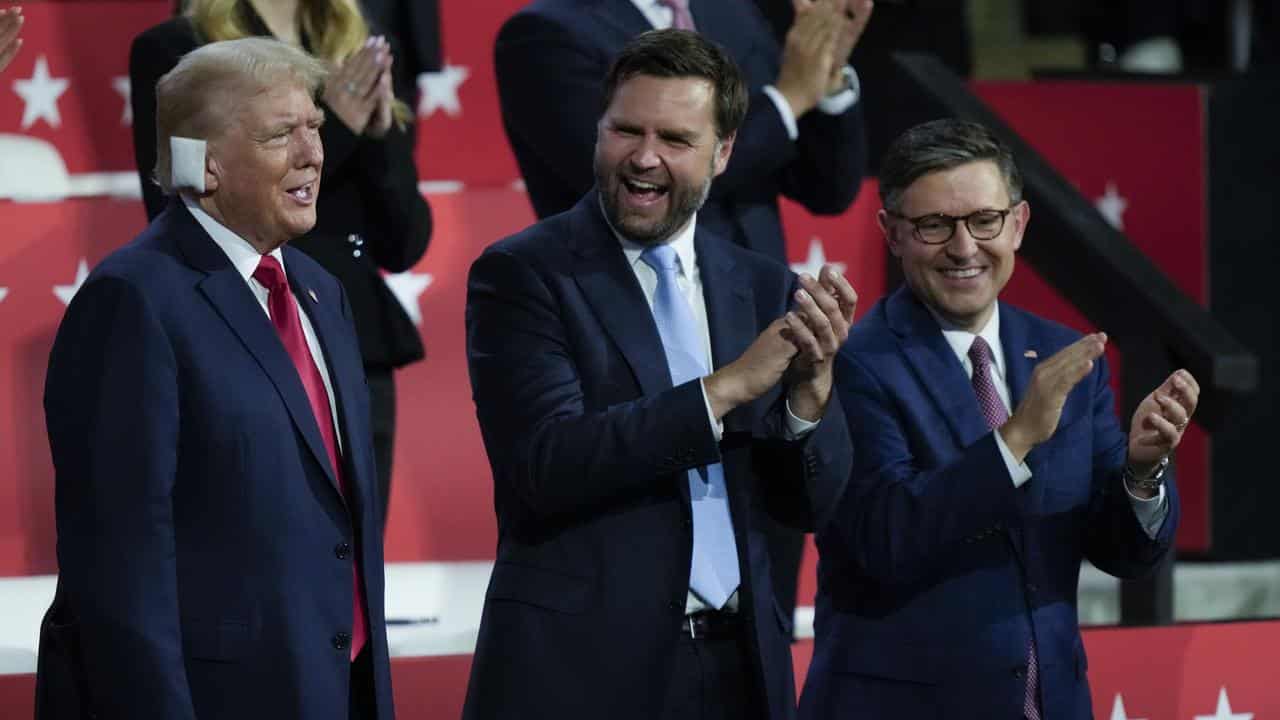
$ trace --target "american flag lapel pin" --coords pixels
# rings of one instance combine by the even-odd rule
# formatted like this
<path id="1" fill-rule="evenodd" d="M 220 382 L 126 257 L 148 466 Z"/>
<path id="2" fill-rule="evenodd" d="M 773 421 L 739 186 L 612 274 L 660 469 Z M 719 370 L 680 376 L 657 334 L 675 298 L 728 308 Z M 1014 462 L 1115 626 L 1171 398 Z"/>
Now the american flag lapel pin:
<path id="1" fill-rule="evenodd" d="M 308 288 L 308 293 L 313 302 L 314 303 L 318 304 L 318 298 L 316 292 L 312 289 Z"/>
<path id="2" fill-rule="evenodd" d="M 1024 358 L 1033 359 L 1038 358 L 1038 354 L 1036 350 L 1032 349 L 1027 349 L 1023 354 Z"/>

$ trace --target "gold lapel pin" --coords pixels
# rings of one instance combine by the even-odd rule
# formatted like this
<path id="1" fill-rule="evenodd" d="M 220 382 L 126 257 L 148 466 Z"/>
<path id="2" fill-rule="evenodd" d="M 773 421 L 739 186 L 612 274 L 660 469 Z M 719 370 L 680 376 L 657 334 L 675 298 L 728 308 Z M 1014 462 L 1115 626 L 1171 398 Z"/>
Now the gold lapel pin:
<path id="1" fill-rule="evenodd" d="M 1026 350 L 1023 354 L 1024 357 L 1030 359 L 1034 359 L 1038 358 L 1038 354 L 1036 350 Z"/>
<path id="2" fill-rule="evenodd" d="M 318 304 L 318 298 L 316 292 L 312 289 L 308 288 L 308 293 L 313 302 Z"/>

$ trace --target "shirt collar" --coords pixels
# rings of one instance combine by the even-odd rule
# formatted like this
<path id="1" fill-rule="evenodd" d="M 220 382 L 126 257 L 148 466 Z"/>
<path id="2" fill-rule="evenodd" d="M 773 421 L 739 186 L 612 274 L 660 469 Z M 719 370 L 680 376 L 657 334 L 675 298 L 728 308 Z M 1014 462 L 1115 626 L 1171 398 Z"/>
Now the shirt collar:
<path id="1" fill-rule="evenodd" d="M 186 193 L 181 193 L 181 199 L 190 213 L 227 257 L 246 282 L 250 279 L 260 263 L 262 254 L 247 241 L 216 220 Z M 277 247 L 269 253 L 284 267 L 282 252 L 281 248 Z"/>
<path id="2" fill-rule="evenodd" d="M 676 252 L 679 263 L 679 268 L 686 278 L 693 278 L 693 272 L 696 267 L 696 252 L 694 242 L 695 229 L 697 224 L 697 213 L 695 212 L 685 226 L 671 238 L 667 242 Z M 626 238 L 613 227 L 601 206 L 600 210 L 607 224 L 622 247 L 629 266 L 634 269 L 637 263 L 641 263 L 640 256 L 647 247 L 634 242 Z"/>
<path id="3" fill-rule="evenodd" d="M 999 302 L 993 305 L 992 314 L 984 328 L 977 334 L 959 328 L 946 320 L 926 306 L 940 326 L 945 339 L 964 367 L 968 370 L 973 366 L 967 355 L 975 337 L 980 336 L 986 341 L 992 352 L 994 364 L 1000 377 L 1005 377 L 1005 360 L 1000 337 L 1000 321 Z"/>
<path id="4" fill-rule="evenodd" d="M 669 28 L 673 21 L 673 14 L 671 9 L 656 0 L 631 0 L 632 4 L 636 7 L 655 28 L 662 29 Z"/>

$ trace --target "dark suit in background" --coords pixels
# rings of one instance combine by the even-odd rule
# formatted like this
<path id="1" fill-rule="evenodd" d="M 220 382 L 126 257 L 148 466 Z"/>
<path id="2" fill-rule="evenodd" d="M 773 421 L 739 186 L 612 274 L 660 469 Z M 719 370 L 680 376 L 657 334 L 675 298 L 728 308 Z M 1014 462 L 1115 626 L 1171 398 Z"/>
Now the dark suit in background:
<path id="1" fill-rule="evenodd" d="M 474 659 L 464 716 L 469 719 L 659 718 L 685 616 L 691 544 L 688 468 L 723 462 L 741 569 L 739 614 L 745 624 L 752 670 L 766 697 L 746 700 L 766 718 L 790 718 L 795 710 L 789 624 L 774 602 L 761 520 L 766 510 L 802 528 L 833 503 L 850 468 L 845 422 L 833 398 L 816 430 L 799 441 L 782 441 L 785 396 L 778 387 L 724 417 L 724 438 L 717 444 L 709 428 L 707 407 L 698 381 L 672 387 L 661 340 L 645 297 L 592 192 L 572 209 L 492 246 L 473 264 L 468 287 L 468 358 L 477 412 L 494 476 L 499 543 Z M 699 224 L 694 238 L 716 368 L 737 358 L 768 324 L 786 312 L 797 282 L 786 268 L 728 242 Z"/>
<path id="2" fill-rule="evenodd" d="M 320 128 L 325 155 L 321 197 L 316 227 L 290 244 L 309 255 L 341 282 L 350 301 L 373 403 L 374 446 L 378 466 L 380 515 L 385 520 L 389 491 L 395 424 L 393 369 L 424 358 L 420 333 L 381 277 L 381 270 L 400 272 L 411 268 L 425 253 L 432 230 L 431 210 L 417 189 L 418 177 L 414 159 L 415 127 L 392 128 L 381 141 L 353 135 L 337 116 L 326 109 L 330 119 Z M 144 32 L 135 39 L 129 56 L 135 156 L 149 220 L 165 209 L 166 199 L 152 179 L 156 158 L 155 87 L 159 78 L 175 66 L 180 57 L 203 43 L 187 17 L 175 17 Z M 246 1 L 239 5 L 254 35 L 271 36 L 269 31 Z M 396 87 L 397 97 L 410 97 L 409 88 Z"/>
<path id="3" fill-rule="evenodd" d="M 383 559 L 370 434 L 369 403 L 349 307 L 340 284 L 303 253 L 284 247 L 285 272 L 321 343 L 334 394 L 348 500 L 338 491 L 306 392 L 275 329 L 237 269 L 180 202 L 174 201 L 136 240 L 107 257 L 90 275 L 66 311 L 51 354 L 44 401 L 56 477 L 59 595 L 42 628 L 37 703 L 39 720 L 163 718 L 167 720 L 242 720 L 292 718 L 347 720 L 352 618 L 352 560 L 358 552 L 370 631 L 365 649 L 377 719 L 393 718 L 389 662 L 383 614 Z"/>

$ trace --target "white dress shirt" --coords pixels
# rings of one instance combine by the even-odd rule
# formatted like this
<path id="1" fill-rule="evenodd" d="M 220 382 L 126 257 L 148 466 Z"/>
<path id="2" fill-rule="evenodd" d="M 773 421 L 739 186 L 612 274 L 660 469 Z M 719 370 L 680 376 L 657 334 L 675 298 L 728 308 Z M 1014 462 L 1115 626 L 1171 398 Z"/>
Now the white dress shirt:
<path id="1" fill-rule="evenodd" d="M 820 99 L 817 109 L 825 114 L 840 115 L 858 102 L 860 85 L 856 74 L 850 66 L 846 66 L 853 86 Z M 798 123 L 794 112 L 789 103 L 781 93 L 772 85 L 766 85 L 761 89 L 776 107 L 782 122 L 791 140 L 796 140 L 799 135 Z M 631 0 L 655 29 L 670 29 L 674 21 L 674 12 L 657 0 Z"/>
<path id="2" fill-rule="evenodd" d="M 220 223 L 207 213 L 192 199 L 184 193 L 182 200 L 195 219 L 225 254 L 242 277 L 269 320 L 269 290 L 252 276 L 261 261 L 262 254 L 248 242 Z M 342 452 L 342 433 L 335 431 L 341 427 L 338 420 L 333 390 L 323 351 L 307 314 L 295 295 L 294 296 L 306 343 L 321 376 L 327 396 L 339 452 Z M 270 254 L 285 268 L 281 248 L 276 248 Z"/>
<path id="3" fill-rule="evenodd" d="M 1000 321 L 999 303 L 996 303 L 988 323 L 977 335 L 958 328 L 930 310 L 941 327 L 945 339 L 961 363 L 967 375 L 972 378 L 973 368 L 968 352 L 976 336 L 981 336 L 992 350 L 991 373 L 995 389 L 1006 409 L 1011 414 L 1011 398 L 1008 386 L 1005 359 L 999 333 Z M 1168 512 L 1165 490 L 1162 485 L 1157 496 L 1149 499 L 1139 498 L 1126 489 L 1138 520 L 1150 538 L 1156 536 Z M 1020 487 L 1032 478 L 1032 472 L 1025 462 L 1017 462 L 999 432 L 993 432 L 994 436 L 1015 488 Z"/>

